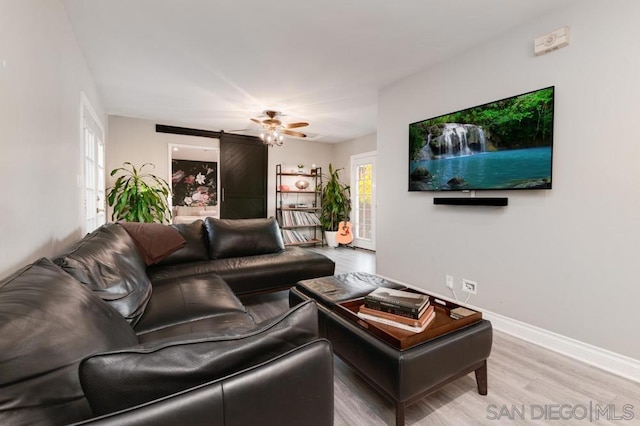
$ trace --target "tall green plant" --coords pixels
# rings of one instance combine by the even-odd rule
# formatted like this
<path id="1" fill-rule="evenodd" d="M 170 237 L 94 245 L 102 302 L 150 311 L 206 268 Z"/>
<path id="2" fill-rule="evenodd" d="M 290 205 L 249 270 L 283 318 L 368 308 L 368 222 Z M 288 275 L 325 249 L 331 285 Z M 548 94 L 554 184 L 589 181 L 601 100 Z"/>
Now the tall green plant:
<path id="1" fill-rule="evenodd" d="M 150 173 L 143 173 L 146 166 L 155 167 L 152 163 L 145 163 L 138 169 L 129 162 L 125 162 L 122 167 L 112 170 L 110 175 L 114 176 L 118 171 L 123 173 L 118 177 L 113 187 L 109 188 L 107 196 L 108 203 L 113 209 L 111 218 L 115 221 L 122 220 L 130 222 L 168 222 L 171 218 L 171 212 L 168 205 L 168 198 L 170 194 L 170 188 L 167 181 Z"/>
<path id="2" fill-rule="evenodd" d="M 348 220 L 350 209 L 350 187 L 340 182 L 339 173 L 340 169 L 334 169 L 329 163 L 329 174 L 323 174 L 322 193 L 322 203 L 320 221 L 324 229 L 328 231 L 337 231 L 340 222 Z"/>

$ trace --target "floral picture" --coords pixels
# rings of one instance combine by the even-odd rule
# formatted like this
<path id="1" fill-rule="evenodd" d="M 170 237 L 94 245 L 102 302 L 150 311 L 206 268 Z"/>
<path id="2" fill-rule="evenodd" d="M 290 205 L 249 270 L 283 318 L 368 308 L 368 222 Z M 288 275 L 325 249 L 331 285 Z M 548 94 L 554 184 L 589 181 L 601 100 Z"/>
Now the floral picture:
<path id="1" fill-rule="evenodd" d="M 172 160 L 172 190 L 173 194 L 172 203 L 173 206 L 189 206 L 193 207 L 216 206 L 218 201 L 217 192 L 217 162 L 207 162 L 184 160 Z"/>

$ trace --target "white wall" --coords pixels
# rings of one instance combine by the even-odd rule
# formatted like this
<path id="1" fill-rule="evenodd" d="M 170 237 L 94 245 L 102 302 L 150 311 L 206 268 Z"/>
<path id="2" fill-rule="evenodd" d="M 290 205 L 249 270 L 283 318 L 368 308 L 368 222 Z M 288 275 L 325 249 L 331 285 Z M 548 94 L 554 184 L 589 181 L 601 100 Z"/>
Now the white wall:
<path id="1" fill-rule="evenodd" d="M 54 255 L 62 250 L 71 242 L 80 238 L 84 220 L 81 193 L 78 182 L 82 177 L 82 148 L 80 132 L 81 92 L 84 92 L 105 125 L 106 118 L 91 77 L 62 5 L 58 0 L 0 0 L 0 148 L 0 232 L 3 242 L 0 251 L 0 278 L 39 257 Z"/>
<path id="2" fill-rule="evenodd" d="M 637 305 L 640 298 L 640 281 L 637 270 L 640 200 L 640 146 L 635 128 L 640 112 L 640 51 L 637 45 L 640 35 L 640 2 L 618 0 L 605 2 L 589 0 L 540 18 L 451 61 L 398 82 L 382 90 L 379 97 L 378 158 L 378 273 L 449 296 L 444 284 L 445 274 L 453 274 L 458 286 L 462 277 L 479 281 L 479 293 L 469 301 L 474 305 L 602 348 L 640 360 L 640 341 L 637 337 Z M 408 193 L 407 188 L 408 123 L 551 85 L 556 86 L 553 189 L 549 191 L 520 191 L 481 193 L 477 196 L 509 196 L 508 208 L 451 207 L 432 205 L 433 193 Z M 571 28 L 571 46 L 536 58 L 532 53 L 533 38 L 565 25 Z"/>
<path id="3" fill-rule="evenodd" d="M 368 152 L 376 151 L 377 145 L 376 135 L 375 133 L 335 145 L 333 156 L 333 166 L 339 168 L 344 168 L 344 172 L 340 174 L 341 178 L 345 183 L 349 183 L 350 173 L 349 169 L 351 156 Z"/>
<path id="4" fill-rule="evenodd" d="M 150 162 L 156 165 L 155 174 L 169 180 L 168 144 L 176 144 L 219 147 L 219 140 L 210 138 L 159 133 L 155 131 L 156 122 L 147 120 L 117 116 L 109 116 L 109 141 L 106 157 L 106 167 L 109 172 L 114 168 L 121 166 L 123 162 L 128 161 L 138 166 L 146 162 Z M 268 159 L 268 193 L 267 214 L 271 216 L 275 215 L 275 172 L 276 164 L 282 164 L 288 168 L 292 168 L 301 163 L 308 169 L 313 163 L 325 169 L 332 160 L 333 146 L 329 144 L 295 139 L 286 139 L 283 146 L 269 148 Z M 108 179 L 107 186 L 113 185 L 114 179 Z"/>
<path id="5" fill-rule="evenodd" d="M 218 139 L 203 137 L 179 135 L 156 132 L 156 121 L 110 115 L 109 120 L 109 137 L 106 155 L 106 168 L 108 172 L 117 167 L 121 167 L 123 162 L 129 161 L 137 167 L 148 162 L 154 164 L 155 168 L 154 174 L 170 182 L 169 144 L 189 145 L 219 148 L 220 144 Z M 107 186 L 112 185 L 115 179 L 108 177 Z"/>

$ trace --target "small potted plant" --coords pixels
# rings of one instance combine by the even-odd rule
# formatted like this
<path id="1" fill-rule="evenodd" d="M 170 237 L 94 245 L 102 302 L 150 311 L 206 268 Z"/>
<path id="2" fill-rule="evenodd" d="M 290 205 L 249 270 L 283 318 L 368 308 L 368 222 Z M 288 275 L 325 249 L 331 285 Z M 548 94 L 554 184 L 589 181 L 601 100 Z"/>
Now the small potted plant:
<path id="1" fill-rule="evenodd" d="M 320 221 L 325 231 L 325 236 L 327 243 L 330 247 L 337 247 L 336 236 L 340 222 L 348 220 L 350 209 L 350 187 L 344 184 L 340 181 L 339 172 L 343 169 L 334 169 L 329 163 L 329 174 L 323 174 L 323 180 L 321 188 L 321 197 L 322 203 L 320 217 Z"/>
<path id="2" fill-rule="evenodd" d="M 122 220 L 129 222 L 151 222 L 168 223 L 171 218 L 171 212 L 168 205 L 168 198 L 170 194 L 170 187 L 166 180 L 152 174 L 143 172 L 146 166 L 155 167 L 152 163 L 145 163 L 138 169 L 129 162 L 125 162 L 122 167 L 112 170 L 110 175 L 114 176 L 118 171 L 123 173 L 118 177 L 113 187 L 109 188 L 107 196 L 108 205 L 113 208 L 111 219 L 115 221 Z"/>

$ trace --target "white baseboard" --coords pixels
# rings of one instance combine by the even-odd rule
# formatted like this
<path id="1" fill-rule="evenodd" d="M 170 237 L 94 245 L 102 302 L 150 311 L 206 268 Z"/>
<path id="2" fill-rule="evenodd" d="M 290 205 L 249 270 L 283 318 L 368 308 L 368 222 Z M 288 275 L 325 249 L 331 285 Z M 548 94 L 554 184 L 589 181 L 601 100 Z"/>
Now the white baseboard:
<path id="1" fill-rule="evenodd" d="M 567 356 L 636 382 L 640 382 L 640 361 L 632 358 L 579 341 L 526 323 L 480 309 L 483 313 L 483 318 L 489 320 L 495 329 L 513 336 Z"/>
<path id="2" fill-rule="evenodd" d="M 640 382 L 640 360 L 638 360 L 567 337 L 514 319 L 479 308 L 469 304 L 464 304 L 470 308 L 482 311 L 484 319 L 490 320 L 494 329 L 556 352 L 636 382 Z M 382 276 L 387 279 L 418 290 L 425 290 L 387 277 Z M 450 297 L 445 296 L 431 292 L 432 295 L 446 300 L 458 303 Z"/>

